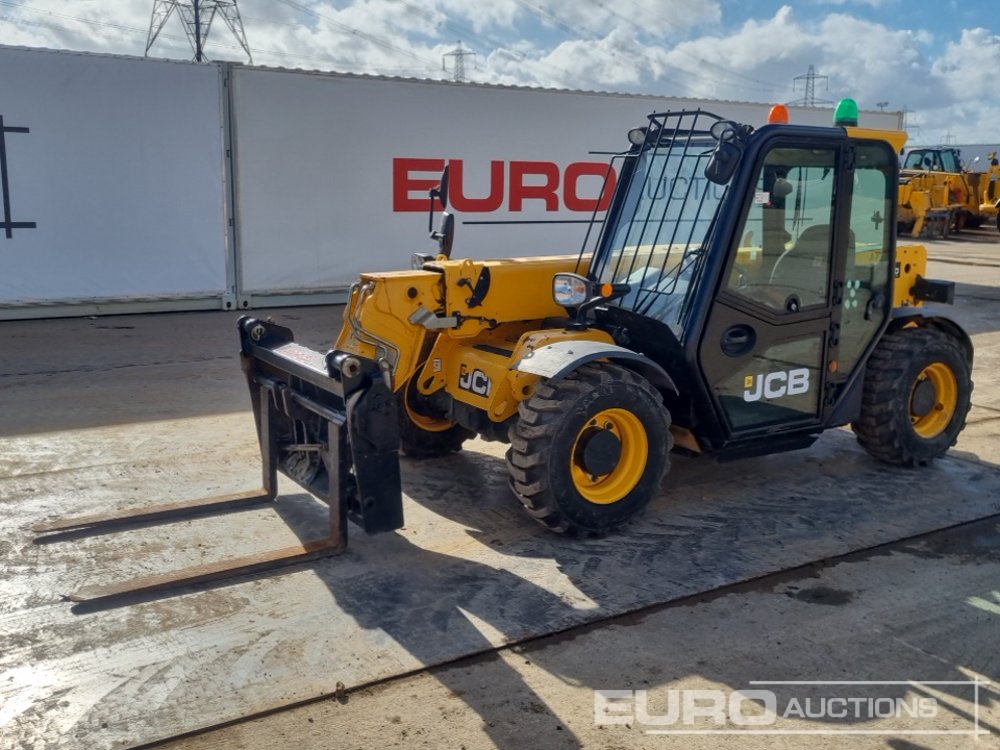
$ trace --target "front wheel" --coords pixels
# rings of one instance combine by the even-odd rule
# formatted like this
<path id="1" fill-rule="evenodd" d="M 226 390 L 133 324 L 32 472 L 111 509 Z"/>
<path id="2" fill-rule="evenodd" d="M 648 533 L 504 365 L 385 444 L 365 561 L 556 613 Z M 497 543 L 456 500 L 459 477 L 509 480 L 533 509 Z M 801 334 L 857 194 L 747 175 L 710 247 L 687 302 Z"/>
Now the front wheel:
<path id="1" fill-rule="evenodd" d="M 440 457 L 460 451 L 465 440 L 472 437 L 476 434 L 443 415 L 436 412 L 421 396 L 417 390 L 414 377 L 398 394 L 398 414 L 401 452 L 410 458 L 421 459 Z"/>
<path id="2" fill-rule="evenodd" d="M 953 446 L 964 426 L 971 402 L 972 384 L 968 360 L 955 338 L 941 331 L 928 328 L 905 328 L 884 336 L 867 362 L 860 417 L 851 425 L 859 442 L 872 456 L 886 462 L 903 466 L 926 465 Z"/>
<path id="3" fill-rule="evenodd" d="M 520 404 L 518 419 L 510 431 L 511 446 L 506 456 L 513 490 L 531 516 L 550 529 L 560 534 L 604 533 L 634 517 L 648 505 L 668 468 L 672 438 L 669 431 L 670 417 L 658 392 L 643 378 L 631 370 L 609 363 L 586 364 L 559 382 L 540 384 L 533 396 Z"/>

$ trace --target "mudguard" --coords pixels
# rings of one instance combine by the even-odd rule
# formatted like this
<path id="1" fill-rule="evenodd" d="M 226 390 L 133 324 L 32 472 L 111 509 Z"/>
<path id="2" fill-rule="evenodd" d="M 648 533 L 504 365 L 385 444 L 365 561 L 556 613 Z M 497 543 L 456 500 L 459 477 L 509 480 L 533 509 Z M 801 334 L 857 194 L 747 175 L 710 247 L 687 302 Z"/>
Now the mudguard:
<path id="1" fill-rule="evenodd" d="M 644 355 L 626 348 L 600 341 L 572 340 L 556 342 L 536 349 L 514 364 L 513 369 L 538 375 L 549 380 L 560 380 L 583 365 L 596 360 L 607 359 L 617 362 L 639 373 L 657 388 L 677 393 L 678 389 L 669 374 L 658 364 Z"/>
<path id="2" fill-rule="evenodd" d="M 926 306 L 918 308 L 904 306 L 893 309 L 890 323 L 888 327 L 888 332 L 895 331 L 913 324 L 938 329 L 955 337 L 959 342 L 971 368 L 974 355 L 974 347 L 970 337 L 963 327 L 949 316 L 941 313 L 934 306 Z"/>

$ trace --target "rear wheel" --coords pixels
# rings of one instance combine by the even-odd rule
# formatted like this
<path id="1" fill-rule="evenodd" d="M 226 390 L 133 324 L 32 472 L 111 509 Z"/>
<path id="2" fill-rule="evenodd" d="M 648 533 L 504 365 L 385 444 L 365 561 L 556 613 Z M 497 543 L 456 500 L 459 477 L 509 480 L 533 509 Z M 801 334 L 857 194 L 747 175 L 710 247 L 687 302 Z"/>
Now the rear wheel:
<path id="1" fill-rule="evenodd" d="M 944 332 L 926 328 L 905 328 L 885 336 L 872 355 L 866 367 L 861 415 L 851 426 L 863 447 L 875 458 L 897 465 L 925 465 L 945 452 L 953 445 L 964 426 L 971 402 L 972 385 L 968 363 L 957 341 Z"/>
<path id="2" fill-rule="evenodd" d="M 398 408 L 401 452 L 408 457 L 419 459 L 439 457 L 460 451 L 465 440 L 473 437 L 475 433 L 466 429 L 443 415 L 435 412 L 416 389 L 414 379 L 405 388 L 400 391 Z"/>
<path id="3" fill-rule="evenodd" d="M 673 442 L 669 430 L 670 417 L 659 394 L 644 378 L 618 365 L 601 363 L 585 365 L 559 382 L 539 384 L 535 394 L 520 405 L 518 419 L 510 431 L 511 447 L 506 455 L 512 487 L 530 515 L 550 529 L 562 534 L 603 533 L 629 520 L 644 509 L 658 489 L 669 466 L 668 455 Z"/>

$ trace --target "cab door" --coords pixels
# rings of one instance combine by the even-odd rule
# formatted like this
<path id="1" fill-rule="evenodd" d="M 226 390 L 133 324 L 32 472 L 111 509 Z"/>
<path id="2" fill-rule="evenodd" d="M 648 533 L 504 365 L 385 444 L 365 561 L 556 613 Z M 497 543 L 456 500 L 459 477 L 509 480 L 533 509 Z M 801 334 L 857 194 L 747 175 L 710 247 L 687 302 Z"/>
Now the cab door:
<path id="1" fill-rule="evenodd" d="M 848 148 L 845 140 L 831 138 L 823 145 L 773 144 L 759 159 L 754 186 L 745 199 L 742 218 L 699 345 L 701 370 L 727 433 L 727 444 L 767 432 L 814 431 L 822 422 L 833 316 L 835 267 L 843 260 L 850 233 L 844 201 L 850 187 L 843 177 L 853 166 L 844 158 Z"/>

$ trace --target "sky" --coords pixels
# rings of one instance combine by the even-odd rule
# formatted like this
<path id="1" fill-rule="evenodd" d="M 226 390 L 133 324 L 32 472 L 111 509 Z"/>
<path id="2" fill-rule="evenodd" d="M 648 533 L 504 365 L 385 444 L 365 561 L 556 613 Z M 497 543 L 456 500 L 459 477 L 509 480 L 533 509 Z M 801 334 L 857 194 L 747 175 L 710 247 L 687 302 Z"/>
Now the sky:
<path id="1" fill-rule="evenodd" d="M 911 145 L 995 143 L 1000 141 L 1000 108 L 992 75 L 1000 69 L 1000 37 L 996 32 L 997 7 L 986 0 L 907 2 L 903 0 L 806 0 L 794 3 L 765 0 L 363 0 L 237 0 L 248 42 L 256 65 L 423 78 L 452 78 L 460 58 L 467 80 L 474 82 L 762 102 L 793 102 L 806 96 L 806 74 L 813 66 L 815 99 L 831 103 L 850 95 L 863 108 L 905 112 Z M 154 0 L 0 0 L 0 44 L 143 56 Z M 165 25 L 149 55 L 189 60 L 193 53 L 176 13 Z M 205 50 L 210 59 L 247 61 L 233 34 L 217 19 Z"/>

